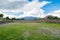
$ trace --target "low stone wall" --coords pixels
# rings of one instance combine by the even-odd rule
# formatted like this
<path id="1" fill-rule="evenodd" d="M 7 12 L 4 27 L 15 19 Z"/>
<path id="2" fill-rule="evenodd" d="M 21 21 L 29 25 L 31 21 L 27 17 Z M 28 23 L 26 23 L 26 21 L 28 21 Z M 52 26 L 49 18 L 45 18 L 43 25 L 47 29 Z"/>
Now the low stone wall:
<path id="1" fill-rule="evenodd" d="M 10 21 L 12 20 L 9 20 L 5 21 L 0 21 L 0 24 L 9 23 L 13 22 L 22 23 L 37 23 L 44 22 L 55 23 L 60 23 L 60 20 L 16 20 Z"/>

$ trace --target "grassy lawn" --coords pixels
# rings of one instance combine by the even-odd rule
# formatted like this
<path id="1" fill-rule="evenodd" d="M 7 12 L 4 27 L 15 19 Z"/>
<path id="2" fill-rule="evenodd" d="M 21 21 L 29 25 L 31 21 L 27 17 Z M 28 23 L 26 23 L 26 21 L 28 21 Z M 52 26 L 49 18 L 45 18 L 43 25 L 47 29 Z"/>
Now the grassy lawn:
<path id="1" fill-rule="evenodd" d="M 48 23 L 8 23 L 10 24 L 6 24 L 0 25 L 0 40 L 60 40 L 60 24 Z"/>

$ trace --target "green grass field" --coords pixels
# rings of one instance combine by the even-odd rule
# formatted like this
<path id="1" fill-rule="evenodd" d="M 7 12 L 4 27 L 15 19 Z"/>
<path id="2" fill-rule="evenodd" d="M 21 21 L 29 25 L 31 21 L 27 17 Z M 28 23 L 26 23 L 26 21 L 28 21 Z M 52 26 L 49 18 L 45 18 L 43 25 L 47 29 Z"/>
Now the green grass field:
<path id="1" fill-rule="evenodd" d="M 6 24 L 0 25 L 0 40 L 60 40 L 60 24 L 48 23 L 10 23 Z"/>

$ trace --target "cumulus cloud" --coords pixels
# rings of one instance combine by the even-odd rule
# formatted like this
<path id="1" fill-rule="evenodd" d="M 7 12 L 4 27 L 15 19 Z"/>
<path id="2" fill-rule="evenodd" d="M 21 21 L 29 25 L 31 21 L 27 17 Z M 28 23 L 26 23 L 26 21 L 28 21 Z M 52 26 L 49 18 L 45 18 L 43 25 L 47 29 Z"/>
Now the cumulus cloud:
<path id="1" fill-rule="evenodd" d="M 24 1 L 24 2 L 28 0 L 7 0 L 10 2 L 20 1 Z"/>
<path id="2" fill-rule="evenodd" d="M 42 18 L 45 17 L 47 15 L 44 13 L 44 10 L 42 9 L 41 9 L 43 6 L 45 6 L 46 4 L 51 3 L 46 1 L 38 2 L 38 0 L 33 0 L 32 2 L 28 2 L 28 0 L 23 0 L 22 2 L 21 0 L 3 0 L 3 1 L 1 0 L 3 2 L 5 1 L 6 3 L 2 3 L 2 5 L 0 4 L 0 8 L 1 10 L 0 10 L 5 16 L 4 17 L 8 16 L 8 17 L 11 17 L 12 18 L 13 17 L 19 18 L 19 17 L 25 17 L 25 16 L 34 16 L 34 17 L 41 17 Z M 23 14 L 22 15 L 16 16 L 17 14 L 19 14 L 19 12 L 23 12 Z M 14 12 L 16 15 L 14 15 Z M 10 13 L 9 15 L 8 13 Z M 11 14 L 12 13 L 12 14 Z M 20 13 L 21 14 L 21 13 Z"/>
<path id="3" fill-rule="evenodd" d="M 56 10 L 52 12 L 47 14 L 48 15 L 56 16 L 60 18 L 60 10 Z"/>
<path id="4" fill-rule="evenodd" d="M 8 0 L 9 2 L 12 1 L 12 2 L 17 1 L 28 1 L 26 0 Z"/>
<path id="5" fill-rule="evenodd" d="M 24 16 L 28 16 L 41 17 L 41 18 L 45 17 L 45 14 L 43 9 L 40 8 L 44 6 L 49 3 L 51 3 L 46 1 L 38 2 L 38 0 L 33 0 L 33 2 L 30 2 L 23 7 L 25 8 L 22 8 L 24 13 Z"/>
<path id="6" fill-rule="evenodd" d="M 24 1 L 19 0 L 21 1 L 17 0 L 0 0 L 0 9 L 18 9 L 24 6 L 25 4 L 26 3 L 28 2 Z"/>

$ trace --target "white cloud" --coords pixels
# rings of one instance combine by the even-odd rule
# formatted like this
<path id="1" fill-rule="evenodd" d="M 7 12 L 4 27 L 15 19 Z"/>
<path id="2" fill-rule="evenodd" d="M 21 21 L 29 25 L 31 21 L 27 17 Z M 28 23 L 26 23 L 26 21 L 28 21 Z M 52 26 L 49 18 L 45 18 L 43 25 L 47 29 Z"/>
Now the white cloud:
<path id="1" fill-rule="evenodd" d="M 6 17 L 10 17 L 8 18 L 16 17 L 14 15 L 10 15 L 6 14 L 1 11 L 0 10 L 0 15 L 1 13 L 4 14 L 4 18 Z"/>
<path id="2" fill-rule="evenodd" d="M 19 17 L 25 17 L 25 16 L 35 16 L 35 17 L 41 17 L 42 18 L 46 16 L 43 9 L 41 9 L 43 6 L 45 6 L 46 4 L 51 3 L 46 1 L 38 2 L 38 0 L 33 0 L 32 2 L 29 2 L 27 4 L 25 4 L 23 2 L 24 6 L 21 9 L 20 6 L 22 6 L 19 4 L 19 6 L 17 7 L 17 5 L 16 2 L 18 3 L 17 1 L 19 1 L 19 0 L 16 0 L 16 2 L 14 2 L 14 0 L 12 1 L 12 0 L 9 0 L 10 2 L 13 3 L 13 6 L 9 5 L 8 6 L 10 6 L 10 7 L 5 7 L 5 6 L 3 7 L 4 9 L 2 9 L 0 10 L 5 15 L 4 17 L 8 16 L 9 17 L 12 18 L 13 17 L 19 18 Z M 18 14 L 18 12 L 24 12 L 24 14 L 23 15 L 17 16 L 16 15 L 13 15 L 11 14 L 11 15 L 8 15 L 8 13 L 7 14 L 3 12 L 12 12 L 12 13 L 17 13 Z M 27 0 L 24 0 L 24 1 L 27 1 Z M 20 1 L 21 1 L 21 0 Z M 20 3 L 20 2 L 19 2 Z M 15 5 L 15 6 L 14 5 Z M 14 6 L 14 7 L 13 6 Z"/>
<path id="3" fill-rule="evenodd" d="M 40 2 L 39 2 L 36 0 L 32 1 L 34 2 L 30 2 L 23 7 L 25 8 L 22 8 L 24 13 L 24 16 L 30 16 L 41 17 L 41 18 L 45 17 L 44 10 L 40 8 L 42 7 L 48 3 L 51 3 L 49 2 L 44 1 Z"/>
<path id="4" fill-rule="evenodd" d="M 16 0 L 0 0 L 0 9 L 18 9 L 24 6 L 27 2 L 26 1 Z"/>
<path id="5" fill-rule="evenodd" d="M 56 16 L 60 18 L 60 10 L 56 10 L 50 13 L 47 14 L 49 15 Z"/>
<path id="6" fill-rule="evenodd" d="M 20 1 L 22 0 L 7 0 L 10 2 Z"/>
<path id="7" fill-rule="evenodd" d="M 28 1 L 26 0 L 7 0 L 10 2 L 21 1 Z"/>

